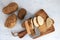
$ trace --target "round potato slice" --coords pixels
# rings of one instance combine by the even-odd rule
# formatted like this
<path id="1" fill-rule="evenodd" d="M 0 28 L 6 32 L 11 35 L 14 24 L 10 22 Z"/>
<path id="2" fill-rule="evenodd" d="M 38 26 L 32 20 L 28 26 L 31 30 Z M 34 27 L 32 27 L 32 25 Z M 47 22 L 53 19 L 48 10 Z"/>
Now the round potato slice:
<path id="1" fill-rule="evenodd" d="M 38 16 L 37 19 L 39 25 L 43 25 L 44 23 L 44 19 L 40 16 Z"/>
<path id="2" fill-rule="evenodd" d="M 34 29 L 33 20 L 31 18 L 31 25 L 32 29 Z"/>
<path id="3" fill-rule="evenodd" d="M 16 24 L 17 18 L 15 14 L 10 15 L 6 20 L 5 25 L 5 26 L 9 28 L 15 27 L 13 26 Z"/>
<path id="4" fill-rule="evenodd" d="M 33 23 L 35 27 L 39 27 L 39 24 L 37 22 L 37 18 L 35 17 L 34 16 Z"/>

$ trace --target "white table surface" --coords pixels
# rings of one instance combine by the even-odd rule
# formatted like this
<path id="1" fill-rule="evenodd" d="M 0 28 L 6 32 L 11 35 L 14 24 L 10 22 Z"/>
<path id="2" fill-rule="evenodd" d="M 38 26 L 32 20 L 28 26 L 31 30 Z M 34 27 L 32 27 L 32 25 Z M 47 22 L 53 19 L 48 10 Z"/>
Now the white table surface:
<path id="1" fill-rule="evenodd" d="M 0 0 L 0 40 L 60 40 L 60 0 Z M 55 23 L 54 25 L 55 27 L 55 31 L 51 33 L 41 37 L 34 39 L 31 38 L 28 34 L 22 38 L 20 38 L 12 36 L 11 32 L 14 32 L 23 30 L 23 29 L 20 24 L 21 21 L 18 19 L 17 23 L 14 28 L 10 29 L 6 28 L 4 25 L 4 23 L 6 19 L 8 16 L 9 15 L 7 15 L 2 12 L 2 8 L 11 2 L 13 1 L 16 2 L 19 6 L 19 8 L 25 8 L 28 12 L 27 11 L 28 15 L 25 17 L 29 16 L 27 17 L 31 16 L 40 9 L 44 9 L 49 16 L 53 19 L 54 19 Z M 14 13 L 17 14 L 17 11 Z"/>

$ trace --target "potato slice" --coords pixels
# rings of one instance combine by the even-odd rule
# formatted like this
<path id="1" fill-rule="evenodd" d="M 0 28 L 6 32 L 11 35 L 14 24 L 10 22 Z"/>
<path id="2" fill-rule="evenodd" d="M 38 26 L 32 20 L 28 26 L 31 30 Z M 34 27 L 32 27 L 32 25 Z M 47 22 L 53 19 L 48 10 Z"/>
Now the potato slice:
<path id="1" fill-rule="evenodd" d="M 47 26 L 47 28 L 50 28 L 54 23 L 54 22 L 51 18 L 47 18 L 46 22 Z"/>
<path id="2" fill-rule="evenodd" d="M 28 34 L 30 35 L 34 35 L 35 34 L 33 22 L 31 18 L 28 18 L 30 19 L 26 19 L 28 20 L 24 22 L 24 25 L 26 29 Z"/>
<path id="3" fill-rule="evenodd" d="M 43 25 L 44 23 L 44 19 L 40 16 L 38 16 L 37 19 L 39 25 Z"/>
<path id="4" fill-rule="evenodd" d="M 31 25 L 32 29 L 34 29 L 33 20 L 31 18 Z"/>
<path id="5" fill-rule="evenodd" d="M 38 18 L 34 17 L 33 22 L 35 27 L 39 27 L 39 24 L 37 23 L 37 19 Z"/>
<path id="6" fill-rule="evenodd" d="M 15 27 L 13 26 L 16 24 L 17 18 L 15 14 L 10 15 L 6 20 L 5 25 L 5 26 L 9 28 Z"/>
<path id="7" fill-rule="evenodd" d="M 35 34 L 33 24 L 31 21 L 32 21 L 31 18 L 28 20 L 29 28 L 30 26 L 31 35 L 34 35 Z"/>
<path id="8" fill-rule="evenodd" d="M 25 26 L 28 34 L 31 34 L 30 27 L 27 20 L 26 22 L 25 20 Z"/>

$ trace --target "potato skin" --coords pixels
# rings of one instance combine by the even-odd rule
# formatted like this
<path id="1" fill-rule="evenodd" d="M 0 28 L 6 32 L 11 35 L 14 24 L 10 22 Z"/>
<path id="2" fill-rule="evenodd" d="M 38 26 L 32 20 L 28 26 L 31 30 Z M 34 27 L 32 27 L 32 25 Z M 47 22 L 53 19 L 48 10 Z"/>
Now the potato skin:
<path id="1" fill-rule="evenodd" d="M 11 14 L 11 13 L 16 11 L 18 8 L 18 7 L 17 3 L 13 2 L 7 5 L 7 6 L 2 9 L 4 10 L 2 10 L 4 14 Z"/>
<path id="2" fill-rule="evenodd" d="M 22 20 L 23 18 L 24 20 L 24 18 L 27 13 L 27 11 L 23 8 L 21 8 L 18 13 L 18 18 Z"/>
<path id="3" fill-rule="evenodd" d="M 6 27 L 11 28 L 15 26 L 13 25 L 15 25 L 17 20 L 17 16 L 14 14 L 11 15 L 6 19 L 5 24 Z"/>

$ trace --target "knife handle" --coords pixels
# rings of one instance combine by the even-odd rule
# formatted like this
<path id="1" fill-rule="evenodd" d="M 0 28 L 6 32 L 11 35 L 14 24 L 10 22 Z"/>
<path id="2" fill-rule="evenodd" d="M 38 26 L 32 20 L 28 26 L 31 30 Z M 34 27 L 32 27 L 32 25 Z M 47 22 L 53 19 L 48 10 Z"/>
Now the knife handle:
<path id="1" fill-rule="evenodd" d="M 25 30 L 18 33 L 19 38 L 20 38 L 24 37 L 27 33 L 27 31 Z"/>

